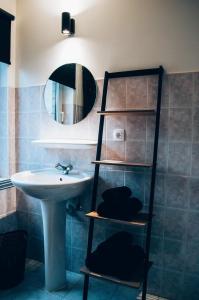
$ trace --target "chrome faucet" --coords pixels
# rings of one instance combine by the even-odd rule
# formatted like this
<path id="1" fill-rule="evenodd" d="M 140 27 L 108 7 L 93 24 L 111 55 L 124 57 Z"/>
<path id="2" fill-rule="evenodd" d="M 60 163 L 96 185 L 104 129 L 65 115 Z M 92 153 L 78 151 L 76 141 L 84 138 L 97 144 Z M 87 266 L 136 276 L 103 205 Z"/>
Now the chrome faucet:
<path id="1" fill-rule="evenodd" d="M 70 164 L 66 166 L 63 165 L 59 163 L 58 162 L 55 166 L 56 169 L 61 170 L 62 170 L 64 175 L 70 174 L 69 173 L 73 168 L 74 167 Z"/>

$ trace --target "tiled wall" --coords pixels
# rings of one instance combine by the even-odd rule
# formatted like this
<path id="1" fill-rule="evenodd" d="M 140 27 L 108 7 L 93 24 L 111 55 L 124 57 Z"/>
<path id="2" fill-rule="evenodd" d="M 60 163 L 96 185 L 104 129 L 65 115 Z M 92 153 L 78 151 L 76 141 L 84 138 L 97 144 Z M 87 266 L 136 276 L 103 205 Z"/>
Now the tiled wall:
<path id="1" fill-rule="evenodd" d="M 155 197 L 155 216 L 153 226 L 151 258 L 154 262 L 150 275 L 150 292 L 175 300 L 198 299 L 199 289 L 199 236 L 198 232 L 199 220 L 199 73 L 187 73 L 166 75 L 164 80 L 159 149 L 157 183 Z M 95 156 L 95 150 L 75 150 L 53 150 L 41 149 L 31 145 L 31 140 L 41 137 L 73 137 L 96 138 L 98 127 L 98 119 L 96 112 L 100 105 L 102 86 L 102 81 L 98 81 L 99 93 L 94 109 L 84 121 L 71 127 L 65 127 L 50 120 L 45 110 L 42 97 L 42 87 L 21 88 L 17 90 L 17 165 L 17 170 L 32 169 L 47 166 L 53 166 L 59 161 L 71 162 L 76 167 L 93 173 L 93 166 L 89 163 Z M 150 161 L 152 157 L 154 122 L 154 117 L 132 116 L 108 117 L 105 126 L 104 145 L 102 154 L 103 158 L 112 159 L 123 159 L 141 161 Z M 156 95 L 157 79 L 150 77 L 129 79 L 115 79 L 110 82 L 108 97 L 108 108 L 153 107 Z M 83 208 L 83 212 L 76 212 L 73 216 L 67 215 L 66 229 L 67 237 L 66 243 L 68 263 L 68 269 L 78 272 L 80 267 L 84 262 L 86 250 L 88 223 L 84 216 L 84 212 L 89 210 L 90 200 L 90 190 L 80 200 Z M 102 167 L 100 174 L 99 198 L 104 189 L 125 184 L 131 188 L 134 195 L 141 199 L 146 207 L 148 203 L 150 172 L 142 170 L 137 171 L 130 169 L 115 167 Z M 18 192 L 17 201 L 18 220 L 20 227 L 28 229 L 30 237 L 29 252 L 30 256 L 42 259 L 43 253 L 43 237 L 41 213 L 38 200 L 28 197 Z M 96 236 L 95 245 L 122 227 L 101 222 L 95 226 Z M 125 142 L 113 142 L 112 137 L 113 128 L 124 128 L 126 132 Z M 145 232 L 138 230 L 133 230 L 135 241 L 142 244 Z M 121 229 L 130 230 L 129 226 Z"/>

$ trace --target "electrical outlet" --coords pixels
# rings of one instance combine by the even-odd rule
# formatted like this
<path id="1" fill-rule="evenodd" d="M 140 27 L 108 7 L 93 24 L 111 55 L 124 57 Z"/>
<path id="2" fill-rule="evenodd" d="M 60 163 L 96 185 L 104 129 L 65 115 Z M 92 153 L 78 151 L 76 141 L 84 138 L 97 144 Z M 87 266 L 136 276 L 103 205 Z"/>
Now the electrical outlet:
<path id="1" fill-rule="evenodd" d="M 113 132 L 113 140 L 116 141 L 124 141 L 125 137 L 125 130 L 123 129 L 114 129 Z"/>

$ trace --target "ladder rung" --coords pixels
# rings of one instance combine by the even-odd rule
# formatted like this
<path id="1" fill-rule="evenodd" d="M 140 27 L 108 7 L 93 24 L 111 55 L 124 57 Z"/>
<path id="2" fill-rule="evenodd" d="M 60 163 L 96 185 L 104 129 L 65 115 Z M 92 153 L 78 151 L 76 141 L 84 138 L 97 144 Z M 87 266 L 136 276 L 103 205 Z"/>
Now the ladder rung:
<path id="1" fill-rule="evenodd" d="M 86 266 L 85 266 L 81 268 L 80 271 L 81 272 L 87 275 L 89 275 L 93 277 L 97 277 L 97 278 L 106 280 L 111 281 L 115 283 L 116 283 L 128 286 L 134 288 L 140 288 L 141 284 L 141 283 L 139 280 L 138 282 L 128 281 L 121 280 L 117 278 L 114 277 L 101 274 L 90 271 Z"/>
<path id="2" fill-rule="evenodd" d="M 159 75 L 163 70 L 162 66 L 158 67 L 160 68 L 143 69 L 139 70 L 126 71 L 116 72 L 108 73 L 108 78 L 117 78 L 128 77 L 135 76 L 133 77 L 142 76 Z"/>
<path id="3" fill-rule="evenodd" d="M 138 167 L 151 168 L 152 166 L 152 164 L 144 163 L 138 163 L 123 161 L 109 160 L 105 160 L 97 161 L 98 160 L 94 161 L 91 163 L 97 164 L 110 165 L 127 166 L 134 167 Z"/>
<path id="4" fill-rule="evenodd" d="M 96 211 L 93 211 L 86 214 L 86 216 L 90 218 L 93 218 L 101 220 L 106 220 L 108 221 L 117 223 L 127 225 L 141 226 L 142 227 L 147 225 L 149 217 L 149 214 L 145 213 L 140 213 L 136 216 L 134 217 L 132 221 L 129 221 L 114 219 L 100 216 Z"/>
<path id="5" fill-rule="evenodd" d="M 152 115 L 156 114 L 156 110 L 154 109 L 145 108 L 143 109 L 133 109 L 117 110 L 112 110 L 100 111 L 96 112 L 101 115 L 114 115 L 127 114 L 136 113 L 138 115 Z"/>

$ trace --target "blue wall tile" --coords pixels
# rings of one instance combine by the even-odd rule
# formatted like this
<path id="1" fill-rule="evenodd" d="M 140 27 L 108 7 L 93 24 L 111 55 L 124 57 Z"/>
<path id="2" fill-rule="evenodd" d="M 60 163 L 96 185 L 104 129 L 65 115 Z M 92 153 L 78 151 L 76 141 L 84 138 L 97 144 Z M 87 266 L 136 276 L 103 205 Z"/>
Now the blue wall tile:
<path id="1" fill-rule="evenodd" d="M 186 235 L 187 214 L 187 212 L 179 209 L 175 209 L 167 208 L 165 210 L 164 233 L 164 234 L 166 238 L 170 238 L 178 240 L 184 240 Z"/>

